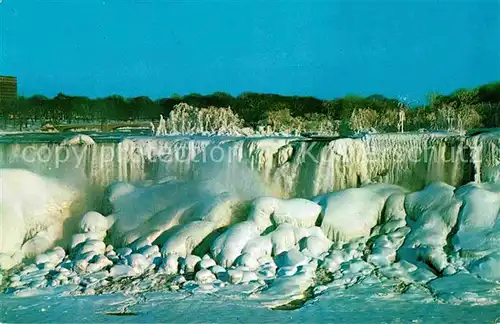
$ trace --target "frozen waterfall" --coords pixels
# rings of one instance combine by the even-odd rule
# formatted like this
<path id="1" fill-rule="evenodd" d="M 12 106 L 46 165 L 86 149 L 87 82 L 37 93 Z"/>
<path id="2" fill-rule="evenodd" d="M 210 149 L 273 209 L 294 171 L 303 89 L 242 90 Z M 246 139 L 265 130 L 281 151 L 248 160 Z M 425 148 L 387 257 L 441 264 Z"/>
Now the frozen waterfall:
<path id="1" fill-rule="evenodd" d="M 90 146 L 62 146 L 56 143 L 0 143 L 0 167 L 21 167 L 43 174 L 55 175 L 59 177 L 80 175 L 91 186 L 102 189 L 115 181 L 137 182 L 147 180 L 160 183 L 163 179 L 196 180 L 225 177 L 228 183 L 238 177 L 240 182 L 246 177 L 256 178 L 276 196 L 285 197 L 310 197 L 340 189 L 356 187 L 368 182 L 376 182 L 399 185 L 412 190 L 419 190 L 427 184 L 438 180 L 456 186 L 471 181 L 500 182 L 500 132 L 493 132 L 470 137 L 437 133 L 419 134 L 385 134 L 369 135 L 359 138 L 345 138 L 316 140 L 297 137 L 238 137 L 216 136 L 209 137 L 195 136 L 129 137 L 122 140 L 102 141 Z"/>
<path id="2" fill-rule="evenodd" d="M 34 142 L 0 142 L 0 183 L 4 198 L 0 206 L 0 236 L 0 270 L 7 271 L 6 291 L 13 294 L 28 294 L 33 290 L 62 286 L 76 293 L 93 294 L 122 291 L 134 293 L 162 289 L 210 292 L 222 289 L 250 289 L 248 298 L 269 307 L 279 307 L 339 288 L 349 288 L 354 285 L 395 283 L 396 287 L 420 287 L 440 301 L 497 303 L 500 297 L 493 287 L 500 282 L 499 218 L 500 212 L 499 131 L 469 136 L 442 133 L 369 135 L 352 138 L 188 136 L 146 136 L 86 137 L 80 134 L 69 139 Z M 451 295 L 445 295 L 450 282 L 473 282 Z M 476 287 L 488 287 L 478 295 L 469 294 Z"/>

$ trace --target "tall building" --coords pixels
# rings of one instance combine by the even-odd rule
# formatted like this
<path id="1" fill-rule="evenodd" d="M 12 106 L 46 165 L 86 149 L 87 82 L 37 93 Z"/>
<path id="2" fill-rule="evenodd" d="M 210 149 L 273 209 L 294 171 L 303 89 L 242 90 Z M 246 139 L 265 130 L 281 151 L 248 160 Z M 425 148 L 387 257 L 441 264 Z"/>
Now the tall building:
<path id="1" fill-rule="evenodd" d="M 17 95 L 17 79 L 16 77 L 8 76 L 0 76 L 0 101 L 8 101 L 16 99 Z"/>

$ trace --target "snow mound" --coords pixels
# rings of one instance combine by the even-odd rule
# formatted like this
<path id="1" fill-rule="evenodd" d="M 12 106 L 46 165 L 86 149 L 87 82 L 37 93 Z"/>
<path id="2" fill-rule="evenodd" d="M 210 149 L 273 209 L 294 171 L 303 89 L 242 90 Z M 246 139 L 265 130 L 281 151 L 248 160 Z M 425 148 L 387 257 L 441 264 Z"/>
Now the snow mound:
<path id="1" fill-rule="evenodd" d="M 272 218 L 275 224 L 280 225 L 278 224 L 288 223 L 292 224 L 298 227 L 310 227 L 314 226 L 321 211 L 321 207 L 317 204 L 309 200 L 297 198 L 293 199 L 281 200 L 278 208 L 273 212 Z"/>

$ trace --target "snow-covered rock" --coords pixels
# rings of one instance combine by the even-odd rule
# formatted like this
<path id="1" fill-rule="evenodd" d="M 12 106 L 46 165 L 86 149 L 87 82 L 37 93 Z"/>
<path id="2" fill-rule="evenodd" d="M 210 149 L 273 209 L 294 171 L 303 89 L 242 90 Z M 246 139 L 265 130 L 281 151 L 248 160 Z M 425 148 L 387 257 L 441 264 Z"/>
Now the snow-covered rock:
<path id="1" fill-rule="evenodd" d="M 183 259 L 183 263 L 182 267 L 185 272 L 187 273 L 191 273 L 195 271 L 195 268 L 197 264 L 201 261 L 201 258 L 195 255 L 189 255 L 185 258 Z"/>
<path id="2" fill-rule="evenodd" d="M 199 268 L 204 269 L 209 269 L 214 266 L 216 265 L 216 263 L 209 255 L 205 255 L 198 264 Z"/>
<path id="3" fill-rule="evenodd" d="M 228 267 L 232 265 L 239 255 L 241 255 L 243 249 L 249 241 L 259 236 L 260 232 L 258 227 L 254 221 L 246 221 L 234 225 L 218 237 L 213 244 L 211 248 L 211 254 L 219 265 L 224 267 Z"/>
<path id="4" fill-rule="evenodd" d="M 100 233 L 105 232 L 109 229 L 110 225 L 110 220 L 106 218 L 106 217 L 99 213 L 94 211 L 91 211 L 84 214 L 81 219 L 79 225 L 79 229 L 83 232 L 91 232 Z"/>
<path id="5" fill-rule="evenodd" d="M 382 216 L 382 212 L 387 198 L 396 193 L 402 193 L 403 189 L 399 187 L 391 185 L 373 184 L 362 187 L 343 190 L 314 198 L 313 200 L 319 203 L 323 208 L 322 213 L 323 217 L 321 227 L 328 238 L 334 241 L 348 241 L 356 238 L 370 236 L 370 230 L 380 222 Z"/>
<path id="6" fill-rule="evenodd" d="M 138 274 L 131 266 L 125 265 L 116 265 L 111 268 L 109 272 L 111 276 L 115 278 L 119 278 L 131 276 L 134 276 Z"/>
<path id="7" fill-rule="evenodd" d="M 162 262 L 159 268 L 159 271 L 169 275 L 178 273 L 179 267 L 178 256 L 174 255 L 167 255 L 167 256 L 163 258 Z"/>
<path id="8" fill-rule="evenodd" d="M 296 249 L 291 249 L 291 250 L 283 252 L 277 256 L 276 256 L 275 260 L 278 267 L 297 266 L 305 264 L 309 262 L 309 259 L 302 254 L 301 252 Z"/>
<path id="9" fill-rule="evenodd" d="M 129 266 L 133 268 L 137 273 L 141 273 L 145 271 L 151 264 L 151 262 L 145 257 L 141 254 L 137 253 L 132 253 L 126 257 Z"/>
<path id="10" fill-rule="evenodd" d="M 422 191 L 408 194 L 405 200 L 405 208 L 408 216 L 408 220 L 411 231 L 407 236 L 403 245 L 398 251 L 399 259 L 408 261 L 412 263 L 418 263 L 421 259 L 430 264 L 439 272 L 443 271 L 448 264 L 444 247 L 447 243 L 447 238 L 457 221 L 458 215 L 462 202 L 458 200 L 454 197 L 454 187 L 440 182 L 434 182 L 425 187 Z"/>
<path id="11" fill-rule="evenodd" d="M 207 269 L 203 269 L 199 271 L 198 271 L 195 276 L 195 280 L 199 283 L 203 284 L 207 283 L 211 283 L 216 280 L 216 279 L 215 275 L 209 270 Z"/>

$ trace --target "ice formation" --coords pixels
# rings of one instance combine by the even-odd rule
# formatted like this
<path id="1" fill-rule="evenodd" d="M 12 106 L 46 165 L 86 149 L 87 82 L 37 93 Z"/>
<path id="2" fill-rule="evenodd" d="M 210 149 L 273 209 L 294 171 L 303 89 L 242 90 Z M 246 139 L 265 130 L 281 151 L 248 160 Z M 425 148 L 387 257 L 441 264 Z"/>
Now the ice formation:
<path id="1" fill-rule="evenodd" d="M 377 134 L 356 138 L 346 138 L 323 140 L 306 139 L 298 137 L 234 137 L 200 136 L 128 137 L 120 141 L 100 141 L 96 145 L 63 147 L 55 143 L 0 143 L 0 167 L 23 167 L 41 174 L 51 174 L 57 167 L 57 172 L 78 173 L 87 178 L 87 183 L 102 190 L 110 184 L 119 181 L 135 183 L 148 179 L 158 182 L 168 178 L 184 180 L 203 180 L 212 178 L 215 171 L 229 179 L 239 176 L 250 184 L 261 183 L 263 187 L 270 188 L 269 194 L 283 198 L 296 197 L 307 198 L 343 189 L 357 187 L 371 181 L 398 185 L 415 191 L 434 181 L 442 181 L 456 187 L 468 181 L 496 182 L 500 179 L 499 154 L 500 140 L 499 131 L 468 137 L 442 133 L 408 134 Z M 241 176 L 240 169 L 248 169 L 246 176 Z"/>
<path id="2" fill-rule="evenodd" d="M 151 135 L 154 136 L 156 134 L 155 129 L 155 125 L 151 122 L 150 121 L 150 125 Z"/>
<path id="3" fill-rule="evenodd" d="M 462 250 L 463 254 L 479 255 L 500 249 L 500 238 L 497 231 L 500 227 L 500 184 L 490 184 L 486 183 L 480 184 L 474 183 L 470 183 L 458 189 L 455 193 L 456 197 L 464 203 L 459 215 L 458 229 L 453 243 L 456 248 Z"/>
<path id="4" fill-rule="evenodd" d="M 499 152 L 500 148 L 500 130 L 482 133 L 467 139 L 467 144 L 471 151 L 473 166 L 474 164 L 475 182 L 500 182 L 500 156 Z"/>
<path id="5" fill-rule="evenodd" d="M 447 257 L 444 248 L 447 244 L 447 238 L 452 229 L 455 227 L 462 202 L 454 197 L 454 192 L 455 188 L 444 183 L 438 182 L 429 185 L 421 191 L 407 195 L 405 202 L 405 209 L 407 213 L 407 221 L 411 231 L 407 236 L 403 247 L 398 250 L 399 258 L 406 260 L 414 264 L 418 264 L 421 260 L 425 262 L 433 269 L 440 273 L 448 266 Z"/>
<path id="6" fill-rule="evenodd" d="M 258 290 L 249 297 L 269 307 L 277 307 L 308 296 L 308 291 L 318 284 L 318 270 L 330 273 L 330 287 L 347 286 L 374 276 L 411 283 L 426 284 L 439 277 L 469 272 L 489 281 L 498 281 L 498 245 L 494 242 L 499 214 L 498 185 L 470 183 L 458 189 L 441 182 L 433 182 L 420 191 L 411 193 L 395 185 L 372 184 L 327 194 L 313 199 L 319 203 L 305 199 L 280 199 L 266 196 L 246 200 L 230 194 L 216 183 L 171 180 L 160 184 L 142 187 L 116 184 L 106 191 L 112 214 L 104 216 L 96 212 L 89 212 L 83 215 L 79 224 L 80 234 L 75 234 L 68 256 L 59 246 L 36 257 L 36 267 L 29 266 L 10 279 L 10 288 L 14 293 L 27 287 L 43 287 L 49 285 L 81 284 L 89 294 L 96 288 L 103 289 L 114 280 L 159 274 L 175 276 L 170 283 L 192 291 L 212 291 L 223 288 L 225 283 L 233 285 L 254 285 Z M 104 244 L 103 232 L 117 244 L 113 246 Z M 481 253 L 471 254 L 471 248 L 480 249 Z M 482 194 L 476 190 L 487 190 L 492 196 Z M 475 239 L 466 241 L 467 235 L 475 235 Z M 54 274 L 44 269 L 56 269 Z M 453 254 L 455 249 L 463 255 Z"/>
<path id="7" fill-rule="evenodd" d="M 178 226 L 198 221 L 205 221 L 206 227 L 213 227 L 212 230 L 229 225 L 238 218 L 238 206 L 245 203 L 223 189 L 217 181 L 190 182 L 178 180 L 171 181 L 146 187 L 137 187 L 130 191 L 127 189 L 121 196 L 116 196 L 116 191 L 108 190 L 112 199 L 107 198 L 111 205 L 112 214 L 108 217 L 113 224 L 110 230 L 112 242 L 129 244 L 142 237 L 152 243 L 156 240 L 163 240 L 162 233 L 167 232 L 172 235 Z M 188 232 L 187 229 L 181 230 L 192 239 L 196 238 L 195 227 L 204 232 L 203 226 L 194 227 Z M 113 185 L 118 190 L 123 186 Z"/>
<path id="8" fill-rule="evenodd" d="M 167 134 L 166 126 L 166 122 L 162 115 L 160 115 L 160 119 L 158 129 L 157 127 L 155 135 L 158 136 L 163 136 Z"/>
<path id="9" fill-rule="evenodd" d="M 314 198 L 323 208 L 321 227 L 327 236 L 331 239 L 338 241 L 347 241 L 358 238 L 369 236 L 371 229 L 380 222 L 382 213 L 386 200 L 393 194 L 403 193 L 405 189 L 392 185 L 372 184 L 358 188 L 354 188 L 332 193 Z"/>
<path id="10" fill-rule="evenodd" d="M 211 107 L 205 108 L 198 108 L 190 106 L 184 103 L 181 103 L 174 106 L 169 116 L 166 127 L 170 133 L 185 134 L 203 134 L 250 135 L 252 132 L 247 129 L 243 129 L 243 121 L 232 111 L 230 107 L 224 108 Z"/>
<path id="11" fill-rule="evenodd" d="M 0 169 L 1 200 L 0 205 L 0 269 L 7 269 L 17 264 L 25 257 L 32 257 L 48 249 L 59 239 L 63 237 L 65 223 L 73 214 L 80 212 L 83 208 L 80 192 L 75 188 L 54 179 L 47 178 L 25 170 L 17 169 Z"/>
<path id="12" fill-rule="evenodd" d="M 9 274 L 7 291 L 16 294 L 30 289 L 72 284 L 78 291 L 88 294 L 120 290 L 143 291 L 165 287 L 199 293 L 222 291 L 228 287 L 247 291 L 249 298 L 270 307 L 280 307 L 337 288 L 347 288 L 360 284 L 397 282 L 403 286 L 423 287 L 444 301 L 442 283 L 466 277 L 470 282 L 499 283 L 500 188 L 498 181 L 498 154 L 494 145 L 499 140 L 496 136 L 483 135 L 470 138 L 440 134 L 383 134 L 354 138 L 316 141 L 299 138 L 249 138 L 209 137 L 189 139 L 185 137 L 129 138 L 122 142 L 90 145 L 82 160 L 90 183 L 102 190 L 102 208 L 97 211 L 80 212 L 76 232 L 67 246 L 56 247 L 53 240 L 36 252 L 35 262 Z M 1 174 L 2 188 L 13 187 L 0 207 L 21 220 L 26 214 L 40 219 L 69 217 L 68 208 L 53 210 L 43 206 L 48 201 L 57 206 L 74 200 L 73 192 L 58 182 L 21 170 L 7 170 Z M 104 165 L 111 173 L 101 177 L 100 168 L 92 169 L 94 155 L 105 147 L 122 154 L 119 161 L 111 161 Z M 32 185 L 28 194 L 10 183 L 22 175 Z M 168 160 L 166 150 L 186 149 L 185 158 Z M 21 250 L 25 233 L 19 232 L 18 243 L 7 251 L 10 258 Z M 486 303 L 496 303 L 500 297 L 487 290 Z M 216 147 L 223 157 L 202 157 Z M 6 145 L 10 151 L 23 145 Z M 77 146 L 74 152 L 84 152 L 85 147 Z M 56 146 L 39 144 L 55 151 Z M 51 190 L 40 189 L 49 183 Z"/>

